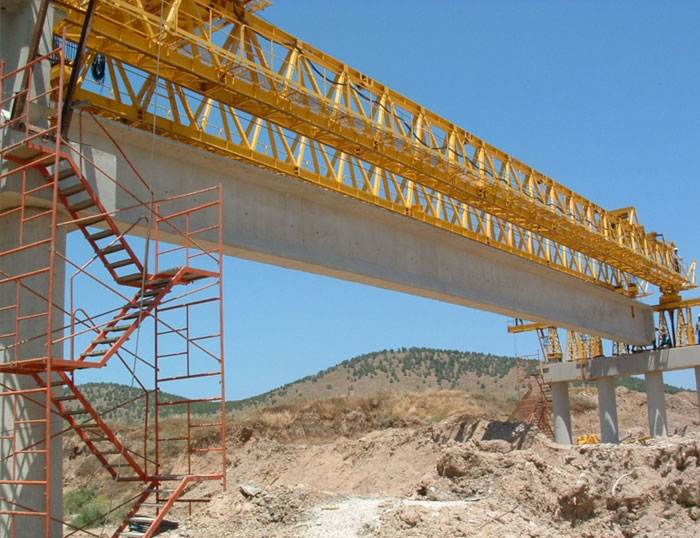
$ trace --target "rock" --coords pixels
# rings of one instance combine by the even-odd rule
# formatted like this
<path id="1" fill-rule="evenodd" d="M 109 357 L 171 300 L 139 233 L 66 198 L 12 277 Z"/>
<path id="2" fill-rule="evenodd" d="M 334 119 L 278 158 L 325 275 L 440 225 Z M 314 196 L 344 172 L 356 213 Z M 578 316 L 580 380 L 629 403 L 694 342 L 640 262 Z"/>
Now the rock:
<path id="1" fill-rule="evenodd" d="M 407 526 L 412 528 L 417 526 L 422 520 L 422 517 L 418 509 L 415 507 L 410 506 L 403 509 L 398 515 L 400 520 Z"/>
<path id="2" fill-rule="evenodd" d="M 594 514 L 594 499 L 586 482 L 579 480 L 577 483 L 558 499 L 559 507 L 559 514 L 561 518 L 573 522 L 590 519 Z"/>
<path id="3" fill-rule="evenodd" d="M 256 483 L 250 483 L 243 484 L 239 488 L 240 491 L 245 497 L 250 498 L 255 497 L 261 494 L 265 491 L 263 487 Z"/>
<path id="4" fill-rule="evenodd" d="M 484 459 L 478 448 L 469 444 L 459 446 L 447 449 L 438 460 L 436 466 L 439 475 L 444 477 L 451 478 L 466 476 L 476 478 L 491 473 L 491 466 Z"/>

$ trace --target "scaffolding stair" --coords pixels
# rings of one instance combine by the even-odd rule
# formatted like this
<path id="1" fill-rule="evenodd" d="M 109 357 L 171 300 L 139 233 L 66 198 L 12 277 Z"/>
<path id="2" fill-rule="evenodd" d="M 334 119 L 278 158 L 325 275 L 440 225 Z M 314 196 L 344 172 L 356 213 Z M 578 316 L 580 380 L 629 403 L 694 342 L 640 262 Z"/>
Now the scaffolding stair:
<path id="1" fill-rule="evenodd" d="M 107 424 L 102 419 L 99 412 L 90 404 L 85 396 L 72 381 L 66 372 L 58 370 L 56 374 L 57 379 L 51 383 L 53 387 L 51 400 L 58 414 L 66 421 L 114 479 L 121 481 L 146 481 L 146 472 Z M 57 387 L 64 387 L 60 394 L 54 394 Z"/>
<path id="2" fill-rule="evenodd" d="M 189 475 L 160 474 L 158 455 L 158 417 L 155 425 L 156 459 L 151 461 L 145 436 L 143 454 L 131 449 L 115 433 L 77 385 L 75 374 L 78 369 L 105 367 L 149 316 L 158 324 L 158 308 L 175 287 L 210 277 L 221 280 L 221 192 L 219 187 L 217 200 L 161 218 L 157 207 L 133 197 L 145 214 L 126 229 L 117 224 L 116 212 L 106 208 L 98 196 L 97 186 L 86 177 L 85 168 L 102 174 L 118 188 L 124 188 L 118 180 L 110 177 L 61 136 L 61 117 L 43 129 L 30 124 L 29 106 L 41 101 L 58 98 L 59 111 L 63 88 L 49 88 L 41 95 L 31 91 L 32 71 L 40 62 L 59 60 L 59 73 L 63 73 L 64 50 L 60 47 L 51 53 L 34 60 L 21 69 L 9 73 L 0 68 L 0 87 L 5 88 L 18 77 L 23 76 L 28 82 L 23 94 L 29 96 L 19 117 L 1 122 L 6 143 L 0 150 L 1 160 L 13 163 L 0 176 L 1 181 L 14 180 L 21 189 L 21 205 L 30 205 L 39 200 L 39 207 L 51 206 L 38 217 L 51 217 L 49 236 L 21 248 L 51 247 L 51 266 L 23 275 L 27 279 L 35 273 L 51 273 L 57 252 L 53 245 L 57 227 L 68 225 L 77 228 L 89 243 L 94 254 L 115 283 L 129 290 L 116 293 L 127 303 L 98 316 L 101 322 L 84 331 L 54 340 L 51 328 L 46 333 L 46 348 L 50 350 L 77 336 L 89 342 L 82 352 L 66 359 L 53 357 L 50 352 L 41 356 L 22 357 L 0 363 L 0 373 L 28 375 L 36 382 L 36 388 L 0 391 L 0 398 L 32 401 L 36 393 L 46 398 L 34 402 L 45 410 L 43 418 L 26 419 L 17 413 L 13 418 L 14 429 L 11 435 L 0 435 L 1 441 L 16 444 L 17 425 L 42 425 L 48 435 L 52 413 L 65 421 L 116 482 L 134 482 L 130 489 L 139 489 L 124 505 L 137 501 L 113 536 L 150 537 L 168 527 L 164 518 L 174 503 L 204 502 L 209 499 L 182 498 L 188 486 L 204 480 L 225 479 L 225 472 L 208 475 L 194 474 L 188 461 Z M 152 274 L 125 237 L 140 220 L 156 229 L 156 271 Z M 189 228 L 190 213 L 210 207 L 217 207 L 219 224 L 204 229 L 219 231 L 218 249 L 204 250 L 195 236 L 202 230 Z M 179 234 L 185 245 L 166 250 L 169 260 L 182 260 L 182 266 L 166 270 L 159 270 L 158 230 L 164 221 Z M 50 463 L 50 444 L 41 441 L 27 446 L 19 445 L 10 457 L 22 454 L 45 454 Z M 51 481 L 51 467 L 46 463 L 44 480 L 2 480 L 3 484 L 25 484 L 44 487 L 47 500 Z M 215 263 L 216 271 L 192 268 L 190 262 L 204 253 Z M 51 307 L 29 314 L 34 319 L 47 318 L 51 327 Z M 50 512 L 34 510 L 31 515 L 44 517 L 47 537 L 50 529 Z M 211 373 L 193 375 L 189 372 L 190 358 L 187 354 L 187 375 L 165 378 L 166 381 L 197 377 Z M 168 219 L 186 219 L 188 226 L 183 232 Z M 14 536 L 15 518 L 26 515 L 21 509 L 10 510 Z M 37 219 L 36 215 L 25 217 L 21 206 L 21 225 Z M 196 305 L 221 300 L 220 288 L 217 297 L 191 303 Z M 181 307 L 176 297 L 172 305 L 164 308 L 165 313 Z M 225 455 L 225 432 L 222 423 L 222 451 Z M 222 358 L 219 364 L 223 388 L 223 362 Z M 157 373 L 159 367 L 157 353 L 153 365 Z M 4 109 L 9 100 L 0 96 Z M 156 395 L 160 379 L 155 375 Z M 68 220 L 58 216 L 59 205 L 63 214 Z M 26 174 L 30 169 L 39 173 L 31 176 Z M 20 312 L 18 292 L 18 304 L 13 307 Z M 189 315 L 189 302 L 184 311 Z M 47 300 L 51 305 L 51 291 Z"/>
<path id="3" fill-rule="evenodd" d="M 540 430 L 551 438 L 554 437 L 552 426 L 552 401 L 551 386 L 549 383 L 545 383 L 539 370 L 529 369 L 526 366 L 522 383 L 527 387 L 525 392 L 519 400 L 515 408 L 509 417 L 508 421 L 516 420 L 537 426 Z"/>
<path id="4" fill-rule="evenodd" d="M 156 477 L 149 483 L 149 487 L 144 491 L 130 511 L 125 519 L 112 536 L 112 538 L 126 537 L 133 538 L 149 538 L 162 531 L 174 527 L 168 522 L 164 520 L 165 516 L 176 502 L 195 502 L 196 500 L 188 500 L 183 497 L 188 485 L 208 479 L 207 477 L 195 475 L 178 475 L 176 476 L 164 476 Z M 167 480 L 177 481 L 177 485 L 173 488 L 162 488 L 162 482 Z M 155 514 L 144 512 L 151 509 Z"/>
<path id="5" fill-rule="evenodd" d="M 139 258 L 128 243 L 115 221 L 100 200 L 95 191 L 73 158 L 66 150 L 48 146 L 35 142 L 27 142 L 6 155 L 6 158 L 22 164 L 29 164 L 40 171 L 47 181 L 51 182 L 55 179 L 58 183 L 58 198 L 76 225 L 81 231 L 114 280 L 118 282 L 123 275 L 137 273 L 144 275 L 144 268 Z M 124 285 L 140 286 L 142 281 L 133 281 Z M 80 214 L 89 210 L 91 214 L 86 216 Z M 96 227 L 100 230 L 95 232 L 91 229 Z"/>

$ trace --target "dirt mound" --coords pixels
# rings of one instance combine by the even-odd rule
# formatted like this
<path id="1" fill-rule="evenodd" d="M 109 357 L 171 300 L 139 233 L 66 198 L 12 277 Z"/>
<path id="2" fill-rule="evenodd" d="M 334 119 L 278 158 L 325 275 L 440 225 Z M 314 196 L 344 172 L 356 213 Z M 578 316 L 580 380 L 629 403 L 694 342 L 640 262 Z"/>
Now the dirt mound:
<path id="1" fill-rule="evenodd" d="M 470 394 L 454 390 L 423 392 L 409 392 L 379 393 L 368 396 L 349 396 L 312 400 L 300 400 L 255 411 L 245 419 L 231 420 L 229 430 L 231 440 L 235 443 L 244 443 L 253 437 L 273 439 L 283 442 L 314 442 L 331 440 L 340 437 L 357 437 L 373 431 L 394 427 L 408 427 L 437 422 L 456 415 L 478 418 L 495 418 L 506 417 L 515 404 L 514 400 L 502 395 L 492 395 L 480 393 Z"/>
<path id="2" fill-rule="evenodd" d="M 700 433 L 697 428 L 683 435 L 626 445 L 592 445 L 566 448 L 553 443 L 541 433 L 521 425 L 458 416 L 435 424 L 381 430 L 356 439 L 340 438 L 327 443 L 295 444 L 254 437 L 233 449 L 228 477 L 230 488 L 188 519 L 170 536 L 225 537 L 375 537 L 494 536 L 569 537 L 696 536 L 700 514 Z"/>
<path id="3" fill-rule="evenodd" d="M 508 537 L 695 537 L 700 524 L 700 428 L 693 424 L 698 408 L 686 394 L 669 397 L 669 421 L 682 426 L 681 435 L 617 445 L 560 446 L 530 425 L 485 419 L 488 410 L 461 396 L 468 406 L 446 418 L 434 419 L 457 402 L 458 395 L 443 395 L 433 402 L 396 395 L 353 401 L 308 402 L 297 406 L 273 408 L 230 427 L 226 492 L 221 493 L 214 482 L 204 482 L 191 495 L 212 500 L 195 506 L 191 515 L 179 505 L 167 517 L 180 522 L 180 528 L 163 534 L 169 538 L 272 537 L 289 538 L 416 537 L 425 538 L 439 536 Z M 620 393 L 620 414 L 636 410 L 636 423 L 645 422 L 644 395 Z M 90 456 L 75 453 L 66 468 L 84 469 Z M 590 388 L 575 396 L 579 403 L 590 396 Z M 625 423 L 630 431 L 637 426 L 631 421 Z M 578 421 L 590 411 L 579 410 Z"/>

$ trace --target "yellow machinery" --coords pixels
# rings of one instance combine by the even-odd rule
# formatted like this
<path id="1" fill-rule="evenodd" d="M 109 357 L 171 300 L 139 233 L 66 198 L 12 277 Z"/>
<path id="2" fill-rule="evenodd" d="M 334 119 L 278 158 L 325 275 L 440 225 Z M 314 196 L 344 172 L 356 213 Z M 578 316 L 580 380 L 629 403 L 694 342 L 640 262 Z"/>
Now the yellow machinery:
<path id="1" fill-rule="evenodd" d="M 577 436 L 576 443 L 578 446 L 590 444 L 599 444 L 600 440 L 597 434 L 587 434 L 585 435 Z"/>
<path id="2" fill-rule="evenodd" d="M 57 0 L 53 3 L 67 13 L 56 34 L 66 29 L 68 41 L 78 42 L 84 27 L 91 28 L 84 39 L 88 49 L 74 97 L 99 114 L 343 194 L 413 218 L 629 296 L 636 296 L 652 283 L 668 298 L 693 285 L 694 271 L 682 267 L 673 243 L 645 230 L 632 207 L 610 212 L 415 102 L 252 14 L 266 3 L 225 0 L 112 0 L 100 2 L 86 25 L 86 1 Z M 99 88 L 90 78 L 90 67 L 97 56 L 106 64 Z"/>

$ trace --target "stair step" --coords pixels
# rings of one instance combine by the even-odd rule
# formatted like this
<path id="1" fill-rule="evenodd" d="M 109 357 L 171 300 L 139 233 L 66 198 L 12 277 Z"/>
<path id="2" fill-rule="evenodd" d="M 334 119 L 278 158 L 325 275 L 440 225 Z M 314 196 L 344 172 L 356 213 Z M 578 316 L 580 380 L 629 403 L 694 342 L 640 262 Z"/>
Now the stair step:
<path id="1" fill-rule="evenodd" d="M 124 331 L 128 329 L 133 325 L 130 324 L 124 324 L 120 325 L 116 325 L 112 327 L 108 327 L 105 332 L 120 332 Z"/>
<path id="2" fill-rule="evenodd" d="M 116 337 L 112 338 L 104 338 L 97 340 L 96 339 L 93 343 L 97 345 L 109 344 L 113 344 L 119 340 L 119 337 Z"/>
<path id="3" fill-rule="evenodd" d="M 117 281 L 119 284 L 123 284 L 132 283 L 136 281 L 139 281 L 143 279 L 143 273 L 138 272 L 140 273 L 135 273 L 121 277 L 118 278 Z"/>
<path id="4" fill-rule="evenodd" d="M 109 237 L 115 235 L 114 231 L 110 229 L 107 229 L 87 236 L 87 239 L 91 241 L 95 241 Z"/>
<path id="5" fill-rule="evenodd" d="M 122 318 L 121 319 L 125 320 L 138 318 L 142 316 L 146 316 L 147 312 L 141 310 L 137 310 L 137 311 Z"/>
<path id="6" fill-rule="evenodd" d="M 129 258 L 129 259 L 120 260 L 116 262 L 106 264 L 107 268 L 112 269 L 122 267 L 136 263 L 133 260 Z"/>
<path id="7" fill-rule="evenodd" d="M 158 288 L 162 287 L 170 283 L 172 279 L 170 278 L 162 278 L 164 279 L 160 279 L 146 282 L 148 283 L 146 284 L 151 287 Z"/>
<path id="8" fill-rule="evenodd" d="M 61 412 L 62 416 L 72 416 L 77 415 L 88 414 L 88 411 L 84 409 L 78 409 L 76 410 L 72 410 L 66 411 L 62 413 Z"/>
<path id="9" fill-rule="evenodd" d="M 125 308 L 143 310 L 147 309 L 149 306 L 155 302 L 155 298 L 145 297 L 147 298 L 137 299 L 132 303 L 129 303 L 123 307 Z"/>
<path id="10" fill-rule="evenodd" d="M 162 293 L 163 289 L 155 289 L 151 290 L 146 290 L 142 295 L 142 297 L 153 297 L 158 295 Z"/>
<path id="11" fill-rule="evenodd" d="M 52 399 L 57 402 L 75 400 L 76 396 L 72 394 L 68 394 L 70 395 L 56 396 L 52 398 Z"/>
<path id="12" fill-rule="evenodd" d="M 75 171 L 72 167 L 68 168 L 59 172 L 57 177 L 59 182 L 75 175 Z"/>
<path id="13" fill-rule="evenodd" d="M 159 508 L 163 507 L 166 503 L 150 502 L 142 502 L 140 506 L 144 508 Z"/>
<path id="14" fill-rule="evenodd" d="M 111 245 L 109 246 L 99 250 L 99 253 L 104 255 L 120 251 L 125 249 L 124 245 L 120 243 L 115 243 L 117 244 Z"/>
<path id="15" fill-rule="evenodd" d="M 79 211 L 95 205 L 95 201 L 91 199 L 86 200 L 67 207 L 68 210 L 72 212 L 77 212 Z"/>
<path id="16" fill-rule="evenodd" d="M 124 306 L 124 308 L 135 309 L 139 311 L 147 309 L 149 306 L 155 302 L 153 298 L 148 300 L 140 300 L 135 303 L 130 303 Z M 121 319 L 125 319 L 129 316 L 125 316 L 125 317 Z"/>
<path id="17" fill-rule="evenodd" d="M 68 197 L 72 195 L 86 190 L 82 183 L 78 183 L 78 184 L 72 186 L 65 189 L 59 191 L 59 195 L 63 196 L 64 197 Z"/>
<path id="18" fill-rule="evenodd" d="M 101 356 L 105 354 L 108 350 L 97 350 L 99 351 L 94 351 L 86 353 L 81 354 L 80 356 L 83 357 L 90 357 Z"/>
<path id="19" fill-rule="evenodd" d="M 154 518 L 149 516 L 142 516 L 136 515 L 132 517 L 127 519 L 127 521 L 131 522 L 144 523 L 149 523 L 153 522 Z"/>
<path id="20" fill-rule="evenodd" d="M 127 531 L 125 532 L 121 532 L 116 534 L 115 536 L 131 538 L 140 538 L 146 535 L 144 534 L 146 533 L 139 533 L 131 531 Z"/>

